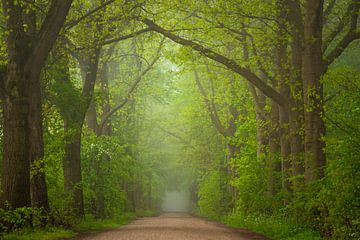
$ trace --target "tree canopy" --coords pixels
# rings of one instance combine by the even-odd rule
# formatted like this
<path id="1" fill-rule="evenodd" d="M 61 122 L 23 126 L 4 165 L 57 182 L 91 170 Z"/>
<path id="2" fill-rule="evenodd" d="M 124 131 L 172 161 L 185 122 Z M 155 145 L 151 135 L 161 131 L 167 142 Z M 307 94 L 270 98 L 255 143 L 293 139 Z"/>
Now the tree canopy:
<path id="1" fill-rule="evenodd" d="M 111 219 L 130 213 L 140 216 L 161 212 L 163 198 L 169 190 L 189 192 L 192 213 L 237 227 L 258 231 L 273 239 L 360 239 L 360 233 L 360 134 L 360 117 L 359 18 L 360 2 L 356 0 L 172 0 L 62 0 L 3 0 L 1 4 L 0 25 L 0 64 L 1 140 L 0 234 L 28 227 L 37 229 L 49 226 L 71 227 L 90 215 L 97 219 Z"/>

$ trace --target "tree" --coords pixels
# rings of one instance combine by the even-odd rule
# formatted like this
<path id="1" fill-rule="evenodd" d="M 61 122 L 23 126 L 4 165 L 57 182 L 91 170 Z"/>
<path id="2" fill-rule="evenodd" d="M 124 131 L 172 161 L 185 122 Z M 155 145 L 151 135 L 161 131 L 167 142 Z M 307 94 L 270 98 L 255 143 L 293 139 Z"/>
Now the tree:
<path id="1" fill-rule="evenodd" d="M 2 207 L 7 203 L 13 208 L 28 206 L 41 207 L 48 209 L 47 193 L 42 160 L 43 154 L 41 82 L 40 77 L 41 71 L 64 23 L 72 2 L 71 0 L 59 1 L 51 1 L 46 16 L 43 20 L 40 29 L 36 28 L 36 13 L 32 5 L 34 1 L 21 3 L 13 0 L 2 0 L 3 13 L 7 16 L 7 27 L 9 31 L 7 37 L 7 48 L 8 62 L 1 81 L 3 87 L 4 137 L 4 144 L 2 186 L 3 190 L 2 199 Z"/>

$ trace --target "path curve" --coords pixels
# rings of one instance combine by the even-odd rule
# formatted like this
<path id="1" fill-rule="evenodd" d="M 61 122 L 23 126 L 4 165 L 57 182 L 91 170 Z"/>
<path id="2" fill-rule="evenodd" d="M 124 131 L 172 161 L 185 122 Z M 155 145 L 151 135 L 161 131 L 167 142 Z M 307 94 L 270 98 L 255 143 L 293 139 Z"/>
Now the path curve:
<path id="1" fill-rule="evenodd" d="M 169 213 L 154 217 L 141 218 L 129 224 L 116 229 L 90 236 L 77 238 L 83 240 L 269 240 L 266 237 L 250 232 L 246 230 L 230 228 L 220 224 L 203 219 L 190 216 L 191 215 L 176 213 Z"/>

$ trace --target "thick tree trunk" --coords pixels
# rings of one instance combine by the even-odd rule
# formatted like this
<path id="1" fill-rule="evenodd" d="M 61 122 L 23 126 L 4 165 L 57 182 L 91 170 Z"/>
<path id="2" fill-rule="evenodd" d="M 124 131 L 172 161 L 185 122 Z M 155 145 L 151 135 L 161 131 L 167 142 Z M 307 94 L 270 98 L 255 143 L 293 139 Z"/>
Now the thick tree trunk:
<path id="1" fill-rule="evenodd" d="M 323 106 L 323 88 L 320 81 L 323 73 L 322 40 L 323 8 L 323 0 L 307 0 L 306 3 L 305 26 L 304 31 L 305 42 L 303 56 L 302 74 L 304 85 L 305 120 L 305 178 L 308 183 L 319 178 L 323 177 L 324 173 L 325 159 L 325 155 L 323 149 L 325 146 L 324 142 L 321 138 L 325 135 L 325 125 L 322 118 Z"/>
<path id="2" fill-rule="evenodd" d="M 13 208 L 30 206 L 30 198 L 33 206 L 48 209 L 47 191 L 42 159 L 43 155 L 42 112 L 41 84 L 40 77 L 41 71 L 63 25 L 73 0 L 55 1 L 50 2 L 49 9 L 39 31 L 36 31 L 36 20 L 34 12 L 26 8 L 26 3 L 23 5 L 9 0 L 2 1 L 3 12 L 6 17 L 8 34 L 7 39 L 8 62 L 4 82 L 4 147 L 2 185 L 3 185 L 2 206 L 7 202 Z M 31 177 L 31 198 L 30 196 L 30 177 Z M 30 163 L 33 168 L 30 175 Z"/>
<path id="3" fill-rule="evenodd" d="M 9 203 L 11 208 L 27 207 L 31 205 L 30 194 L 30 162 L 28 161 L 29 147 L 27 116 L 29 109 L 27 98 L 25 96 L 25 81 L 24 74 L 21 70 L 17 68 L 18 64 L 9 62 L 7 72 L 5 79 L 5 87 L 9 82 L 15 85 L 10 89 L 12 94 L 6 94 L 3 103 L 4 130 L 3 155 L 2 188 L 2 196 L 1 207 L 5 207 Z"/>
<path id="4" fill-rule="evenodd" d="M 29 58 L 25 67 L 28 79 L 29 102 L 30 106 L 28 115 L 29 139 L 29 161 L 31 165 L 31 187 L 32 207 L 40 207 L 46 210 L 49 210 L 49 204 L 48 200 L 43 158 L 44 154 L 44 147 L 42 121 L 42 109 L 41 76 L 42 68 L 45 66 L 46 60 L 56 41 L 60 31 L 64 24 L 72 2 L 72 0 L 57 1 L 53 0 L 50 3 L 49 9 L 47 14 L 37 36 L 33 38 L 33 45 L 32 53 Z M 36 19 L 34 15 L 32 21 L 34 30 L 36 27 Z"/>

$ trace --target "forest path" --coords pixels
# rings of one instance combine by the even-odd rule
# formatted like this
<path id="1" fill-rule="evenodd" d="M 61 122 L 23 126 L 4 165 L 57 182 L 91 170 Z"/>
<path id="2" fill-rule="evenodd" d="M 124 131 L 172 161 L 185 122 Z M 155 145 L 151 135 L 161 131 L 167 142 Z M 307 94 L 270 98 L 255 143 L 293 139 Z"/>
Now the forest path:
<path id="1" fill-rule="evenodd" d="M 77 239 L 86 240 L 265 240 L 269 238 L 257 234 L 246 230 L 229 228 L 223 225 L 203 219 L 190 216 L 190 215 L 178 213 L 168 213 L 155 217 L 140 218 L 129 224 L 113 230 L 108 231 L 91 236 L 82 237 Z"/>

